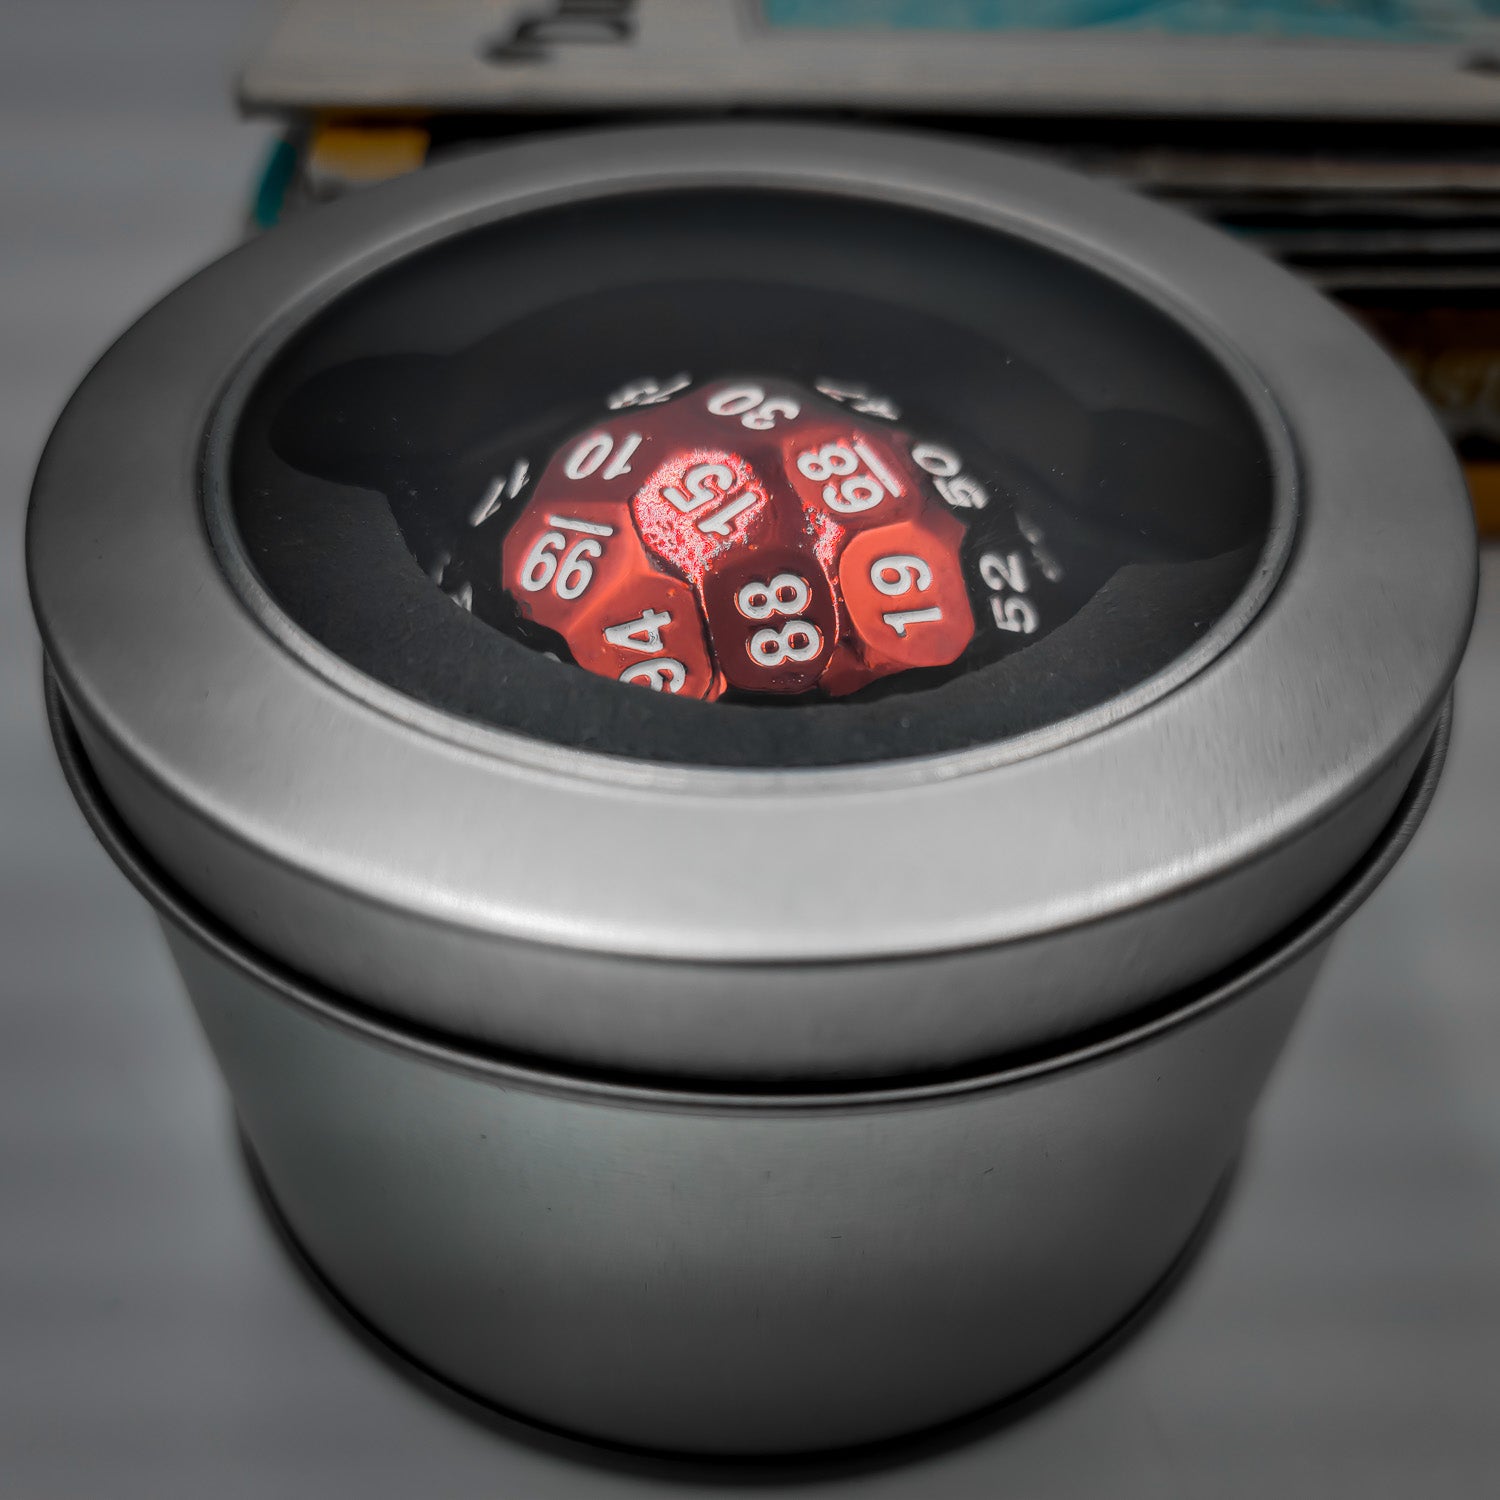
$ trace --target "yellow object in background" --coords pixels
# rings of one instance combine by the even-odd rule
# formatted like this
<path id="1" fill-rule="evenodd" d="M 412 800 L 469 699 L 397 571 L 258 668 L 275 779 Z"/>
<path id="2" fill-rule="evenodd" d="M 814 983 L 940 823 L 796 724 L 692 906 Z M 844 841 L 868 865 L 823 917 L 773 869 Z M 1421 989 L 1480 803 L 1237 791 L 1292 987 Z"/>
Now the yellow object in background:
<path id="1" fill-rule="evenodd" d="M 1463 465 L 1480 535 L 1500 536 L 1500 461 L 1474 461 Z"/>
<path id="2" fill-rule="evenodd" d="M 313 130 L 306 157 L 306 171 L 310 180 L 352 185 L 373 183 L 400 176 L 424 164 L 430 144 L 430 133 L 423 125 L 403 123 L 364 123 L 338 118 L 321 122 Z"/>

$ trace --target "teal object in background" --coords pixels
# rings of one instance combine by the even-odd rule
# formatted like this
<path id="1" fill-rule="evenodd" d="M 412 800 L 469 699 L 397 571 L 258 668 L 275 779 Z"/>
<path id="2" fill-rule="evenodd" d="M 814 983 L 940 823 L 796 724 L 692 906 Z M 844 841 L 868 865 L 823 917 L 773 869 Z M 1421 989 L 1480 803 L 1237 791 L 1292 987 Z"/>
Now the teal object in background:
<path id="1" fill-rule="evenodd" d="M 1453 43 L 1489 34 L 1500 16 L 1500 0 L 762 0 L 763 16 L 772 27 L 866 30 L 961 31 L 1151 31 L 1198 36 L 1247 35 L 1281 39 Z"/>
<path id="2" fill-rule="evenodd" d="M 297 152 L 293 142 L 283 138 L 272 145 L 259 178 L 253 199 L 252 220 L 256 228 L 265 229 L 274 225 L 280 219 L 286 196 L 296 170 Z"/>

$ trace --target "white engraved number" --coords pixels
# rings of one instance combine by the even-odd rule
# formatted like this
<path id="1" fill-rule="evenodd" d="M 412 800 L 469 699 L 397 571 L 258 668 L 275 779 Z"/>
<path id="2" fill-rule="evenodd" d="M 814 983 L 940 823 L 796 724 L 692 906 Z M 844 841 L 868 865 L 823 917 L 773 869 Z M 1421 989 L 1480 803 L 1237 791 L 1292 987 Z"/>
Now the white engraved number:
<path id="1" fill-rule="evenodd" d="M 698 528 L 700 532 L 729 536 L 731 530 L 730 523 L 735 516 L 755 503 L 757 496 L 754 490 L 748 489 L 740 495 L 730 499 L 725 506 L 700 522 Z"/>
<path id="2" fill-rule="evenodd" d="M 671 613 L 648 607 L 640 617 L 605 627 L 603 633 L 606 640 L 613 645 L 647 655 L 664 650 L 661 631 L 672 619 Z"/>
<path id="3" fill-rule="evenodd" d="M 797 468 L 803 476 L 816 482 L 839 479 L 839 484 L 829 482 L 823 486 L 822 498 L 831 509 L 844 514 L 858 513 L 873 508 L 889 495 L 899 497 L 902 493 L 901 485 L 867 443 L 856 439 L 853 443 L 830 443 L 819 448 L 806 450 L 797 457 Z"/>
<path id="4" fill-rule="evenodd" d="M 797 402 L 785 397 L 767 397 L 763 389 L 757 385 L 746 384 L 724 388 L 708 399 L 707 408 L 710 413 L 720 416 L 739 417 L 743 426 L 749 429 L 762 431 L 772 429 L 778 417 L 793 419 L 799 415 L 800 408 Z"/>
<path id="5" fill-rule="evenodd" d="M 508 476 L 494 476 L 477 505 L 471 511 L 468 518 L 470 526 L 479 526 L 495 514 L 505 500 L 515 498 L 526 484 L 530 471 L 529 461 L 523 457 L 514 463 Z"/>
<path id="6" fill-rule="evenodd" d="M 822 648 L 823 640 L 818 626 L 802 618 L 787 618 L 780 629 L 767 627 L 755 632 L 747 642 L 747 650 L 753 661 L 763 666 L 774 667 L 789 662 L 804 662 L 816 657 Z M 736 604 L 742 615 L 750 619 L 766 619 L 773 615 L 794 616 L 811 601 L 811 589 L 806 579 L 792 573 L 778 573 L 768 581 L 749 581 L 736 594 Z"/>
<path id="7" fill-rule="evenodd" d="M 1062 568 L 1045 545 L 1045 536 L 1041 529 L 1023 513 L 1018 512 L 1016 517 L 1019 529 L 1029 544 L 1034 561 L 1045 579 L 1053 583 L 1059 582 L 1064 575 Z"/>
<path id="8" fill-rule="evenodd" d="M 555 585 L 555 592 L 559 598 L 570 601 L 582 595 L 591 583 L 593 576 L 593 567 L 590 559 L 597 559 L 602 555 L 603 545 L 598 539 L 586 536 L 574 544 L 560 564 Z"/>
<path id="9" fill-rule="evenodd" d="M 607 480 L 616 479 L 630 472 L 629 459 L 643 440 L 639 433 L 627 433 L 616 450 L 614 440 L 609 433 L 599 432 L 585 437 L 572 449 L 564 463 L 564 472 L 569 479 L 578 480 L 590 477 L 604 465 L 606 458 L 610 460 L 600 476 Z"/>
<path id="10" fill-rule="evenodd" d="M 911 452 L 912 460 L 934 478 L 935 487 L 947 503 L 954 508 L 981 509 L 988 504 L 988 494 L 982 484 L 971 476 L 961 474 L 962 461 L 954 451 L 941 445 L 930 443 L 920 443 L 913 446 Z"/>
<path id="11" fill-rule="evenodd" d="M 930 587 L 933 575 L 930 566 L 922 559 L 914 555 L 900 554 L 879 558 L 870 566 L 870 581 L 881 594 L 894 597 L 913 590 L 925 591 Z"/>
<path id="12" fill-rule="evenodd" d="M 725 499 L 727 503 L 698 523 L 698 529 L 703 533 L 729 536 L 731 519 L 756 502 L 758 492 L 748 488 L 738 496 L 729 495 L 736 481 L 735 473 L 726 465 L 719 463 L 705 463 L 694 466 L 685 473 L 683 484 L 686 488 L 672 486 L 662 489 L 662 496 L 684 514 L 689 514 L 710 501 Z"/>
<path id="13" fill-rule="evenodd" d="M 734 472 L 726 465 L 718 463 L 703 463 L 688 469 L 683 480 L 684 488 L 673 486 L 663 489 L 662 495 L 681 512 L 687 514 L 712 500 L 719 498 L 733 486 L 735 481 Z"/>
<path id="14" fill-rule="evenodd" d="M 905 638 L 909 624 L 927 621 L 939 621 L 942 617 L 941 607 L 936 606 L 926 608 L 885 613 L 882 617 L 885 623 L 899 636 Z"/>
<path id="15" fill-rule="evenodd" d="M 984 582 L 994 592 L 990 602 L 996 627 L 1009 633 L 1032 634 L 1038 628 L 1039 617 L 1033 602 L 1025 596 L 1030 586 L 1022 556 L 1017 551 L 1004 554 L 990 552 L 983 555 L 979 562 L 979 571 Z"/>
<path id="16" fill-rule="evenodd" d="M 825 480 L 837 475 L 850 475 L 859 467 L 857 455 L 847 444 L 832 443 L 815 450 L 808 450 L 799 455 L 797 462 L 798 469 L 806 477 L 816 482 Z"/>
<path id="17" fill-rule="evenodd" d="M 788 573 L 779 573 L 766 582 L 754 581 L 746 583 L 738 592 L 735 602 L 741 614 L 747 618 L 758 620 L 765 619 L 774 614 L 795 615 L 805 608 L 811 597 L 810 587 L 802 577 Z"/>
<path id="18" fill-rule="evenodd" d="M 559 531 L 547 531 L 539 538 L 527 556 L 520 579 L 523 589 L 529 592 L 538 592 L 546 588 L 556 572 L 558 564 L 558 553 L 566 544 L 567 538 Z"/>
<path id="19" fill-rule="evenodd" d="M 877 559 L 871 565 L 869 574 L 872 585 L 881 593 L 889 597 L 895 597 L 911 592 L 924 592 L 932 585 L 933 575 L 930 565 L 922 558 L 909 554 L 894 554 Z M 881 618 L 898 636 L 905 638 L 909 624 L 942 620 L 941 606 L 885 612 Z"/>
<path id="20" fill-rule="evenodd" d="M 664 656 L 652 660 L 635 663 L 623 670 L 618 677 L 620 682 L 642 684 L 658 692 L 679 693 L 686 681 L 686 669 L 680 661 Z"/>
<path id="21" fill-rule="evenodd" d="M 819 393 L 830 399 L 847 405 L 854 411 L 861 414 L 878 416 L 893 421 L 899 418 L 899 410 L 889 398 L 870 392 L 862 387 L 844 386 L 829 380 L 818 380 L 815 385 Z"/>
<path id="22" fill-rule="evenodd" d="M 568 540 L 561 531 L 549 530 L 540 536 L 525 559 L 520 580 L 523 589 L 533 593 L 543 591 L 555 578 L 554 590 L 559 598 L 570 601 L 583 595 L 593 578 L 592 560 L 602 556 L 603 545 L 596 537 L 584 536 L 564 555 L 560 555 Z"/>
<path id="23" fill-rule="evenodd" d="M 994 596 L 991 600 L 992 614 L 999 629 L 1013 633 L 1032 634 L 1039 624 L 1035 608 L 1031 601 L 1021 596 L 1006 597 Z"/>
<path id="24" fill-rule="evenodd" d="M 659 404 L 670 400 L 673 396 L 686 389 L 691 382 L 691 377 L 685 372 L 674 376 L 665 382 L 660 382 L 648 377 L 636 379 L 622 386 L 608 396 L 606 402 L 609 409 L 615 410 Z"/>
<path id="25" fill-rule="evenodd" d="M 772 668 L 788 661 L 803 662 L 814 658 L 822 648 L 822 635 L 813 623 L 800 619 L 787 620 L 780 630 L 768 627 L 755 632 L 748 644 L 749 653 L 756 662 Z"/>
<path id="26" fill-rule="evenodd" d="M 621 622 L 604 628 L 603 635 L 608 642 L 617 647 L 646 655 L 664 650 L 661 630 L 673 620 L 670 612 L 649 607 L 638 618 Z M 619 673 L 619 681 L 647 686 L 654 691 L 680 692 L 686 683 L 687 669 L 681 661 L 665 656 L 657 656 L 650 660 L 632 663 Z"/>

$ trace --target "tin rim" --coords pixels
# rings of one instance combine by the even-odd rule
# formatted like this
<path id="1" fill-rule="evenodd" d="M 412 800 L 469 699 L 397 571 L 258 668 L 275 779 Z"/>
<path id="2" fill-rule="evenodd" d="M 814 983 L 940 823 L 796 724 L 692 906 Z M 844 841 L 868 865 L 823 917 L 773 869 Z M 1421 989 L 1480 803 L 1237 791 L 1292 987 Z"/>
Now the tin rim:
<path id="1" fill-rule="evenodd" d="M 515 1087 L 648 1108 L 801 1111 L 918 1104 L 1031 1083 L 1150 1045 L 1155 1039 L 1253 993 L 1334 935 L 1384 880 L 1416 834 L 1436 794 L 1450 743 L 1453 711 L 1451 694 L 1441 707 L 1415 773 L 1380 836 L 1346 877 L 1291 927 L 1222 974 L 1162 1004 L 1145 1020 L 1066 1049 L 989 1070 L 879 1087 L 855 1084 L 846 1089 L 677 1087 L 585 1070 L 557 1072 L 388 1018 L 290 970 L 251 947 L 178 888 L 139 845 L 109 803 L 89 763 L 48 662 L 43 672 L 49 728 L 64 777 L 86 822 L 107 853 L 162 920 L 284 1002 L 359 1039 L 431 1065 Z"/>

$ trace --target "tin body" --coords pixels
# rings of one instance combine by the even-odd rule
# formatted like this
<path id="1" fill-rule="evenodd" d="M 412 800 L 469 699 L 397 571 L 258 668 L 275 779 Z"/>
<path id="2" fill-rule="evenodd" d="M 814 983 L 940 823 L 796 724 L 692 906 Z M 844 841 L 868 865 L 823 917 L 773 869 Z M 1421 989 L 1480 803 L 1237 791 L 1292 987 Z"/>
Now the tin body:
<path id="1" fill-rule="evenodd" d="M 105 844 L 157 907 L 272 1197 L 310 1260 L 356 1311 L 410 1356 L 486 1401 L 600 1439 L 704 1452 L 784 1453 L 894 1437 L 1013 1395 L 1085 1351 L 1146 1297 L 1199 1223 L 1335 928 L 1390 867 L 1432 794 L 1475 590 L 1473 523 L 1453 454 L 1405 379 L 1347 319 L 1259 256 L 1167 211 L 1039 164 L 970 145 L 864 130 L 725 124 L 554 135 L 448 163 L 303 216 L 230 254 L 164 300 L 98 362 L 57 425 L 34 486 L 27 554 L 65 768 Z M 667 608 L 572 618 L 651 505 L 709 556 L 753 462 L 771 545 L 696 581 L 709 637 L 738 609 L 747 647 L 803 663 L 817 627 L 874 680 L 757 698 L 739 658 L 715 701 L 661 691 L 689 662 L 585 671 L 584 648 L 657 652 Z M 855 626 L 914 630 L 962 602 L 981 627 L 955 660 L 886 675 Z M 812 599 L 805 548 L 826 567 L 819 615 L 771 618 L 773 597 Z M 609 601 L 645 584 L 688 591 L 637 549 L 635 582 L 599 585 Z M 920 539 L 955 535 L 951 595 Z M 779 490 L 757 442 L 781 444 Z"/>
<path id="2" fill-rule="evenodd" d="M 1227 978 L 1163 1007 L 1152 1021 L 1070 1052 L 984 1077 L 822 1094 L 675 1090 L 522 1067 L 391 1026 L 261 959 L 172 888 L 111 813 L 55 700 L 54 731 L 75 796 L 113 857 L 154 904 L 271 1196 L 301 1249 L 349 1307 L 407 1356 L 482 1400 L 546 1424 L 614 1442 L 712 1454 L 781 1454 L 865 1443 L 934 1425 L 1022 1392 L 1084 1353 L 1139 1306 L 1181 1253 L 1235 1157 L 1249 1116 L 1339 926 L 1386 875 L 1427 811 L 1447 743 L 1445 714 L 1391 824 L 1346 881 L 1297 927 Z"/>

